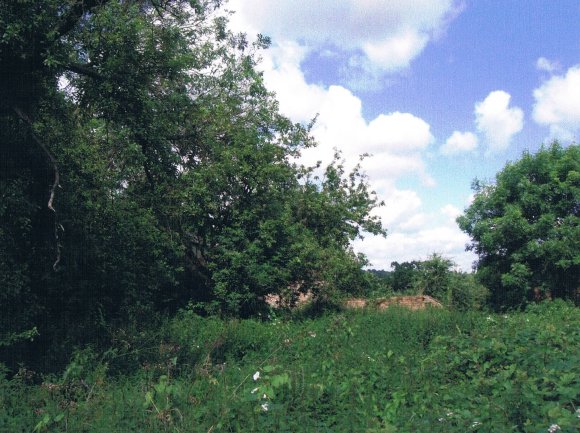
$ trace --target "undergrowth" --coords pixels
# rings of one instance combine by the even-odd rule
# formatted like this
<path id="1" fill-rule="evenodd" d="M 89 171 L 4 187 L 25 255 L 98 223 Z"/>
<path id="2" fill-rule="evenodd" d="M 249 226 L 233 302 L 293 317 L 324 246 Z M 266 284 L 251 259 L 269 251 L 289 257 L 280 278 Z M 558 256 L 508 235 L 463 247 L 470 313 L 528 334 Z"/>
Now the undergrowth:
<path id="1" fill-rule="evenodd" d="M 146 332 L 118 332 L 114 346 L 106 351 L 79 349 L 62 375 L 42 376 L 23 367 L 13 378 L 0 371 L 0 431 L 5 432 L 331 432 L 530 432 L 579 432 L 580 420 L 580 314 L 577 308 L 559 301 L 532 307 L 525 312 L 502 315 L 453 312 L 437 309 L 413 312 L 393 307 L 383 312 L 369 310 L 333 313 L 313 319 L 227 320 L 200 317 L 187 310 L 157 329 Z"/>

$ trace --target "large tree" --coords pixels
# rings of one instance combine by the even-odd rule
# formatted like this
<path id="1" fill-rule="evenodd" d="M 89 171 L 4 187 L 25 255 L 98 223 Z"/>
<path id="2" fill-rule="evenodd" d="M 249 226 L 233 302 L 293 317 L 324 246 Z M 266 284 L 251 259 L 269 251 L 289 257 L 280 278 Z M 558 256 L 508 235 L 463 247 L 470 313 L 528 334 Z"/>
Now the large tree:
<path id="1" fill-rule="evenodd" d="M 247 314 L 255 310 L 264 294 L 282 292 L 292 285 L 324 291 L 346 289 L 360 274 L 365 259 L 354 254 L 349 243 L 364 230 L 384 234 L 380 222 L 369 213 L 378 203 L 360 172 L 345 173 L 338 157 L 318 180 L 311 169 L 294 163 L 302 148 L 313 145 L 308 126 L 296 125 L 280 114 L 274 95 L 267 91 L 256 68 L 259 50 L 268 46 L 268 39 L 259 35 L 255 41 L 228 31 L 226 15 L 219 10 L 220 0 L 0 0 L 0 287 L 0 347 L 28 335 L 35 325 L 44 343 L 93 341 L 114 324 L 148 319 L 152 312 L 173 310 L 192 300 L 228 313 Z"/>
<path id="2" fill-rule="evenodd" d="M 580 150 L 577 144 L 564 148 L 556 142 L 534 154 L 524 153 L 519 161 L 507 164 L 492 183 L 473 182 L 475 197 L 473 202 L 457 220 L 460 227 L 472 237 L 472 243 L 467 247 L 478 255 L 477 267 L 479 278 L 491 291 L 491 299 L 496 308 L 518 306 L 537 298 L 552 296 L 578 300 L 578 290 L 580 284 Z"/>

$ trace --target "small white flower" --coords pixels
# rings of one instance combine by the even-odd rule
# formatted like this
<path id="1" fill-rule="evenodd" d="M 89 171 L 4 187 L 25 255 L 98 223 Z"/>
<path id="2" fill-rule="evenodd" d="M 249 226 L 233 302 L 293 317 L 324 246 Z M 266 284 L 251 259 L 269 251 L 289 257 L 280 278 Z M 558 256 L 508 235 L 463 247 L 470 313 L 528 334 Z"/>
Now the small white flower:
<path id="1" fill-rule="evenodd" d="M 437 420 L 440 422 L 444 422 L 445 420 L 446 419 L 442 417 Z"/>
<path id="2" fill-rule="evenodd" d="M 260 372 L 258 371 L 256 371 L 253 376 L 253 380 L 256 381 L 260 378 Z"/>
<path id="3" fill-rule="evenodd" d="M 580 408 L 576 409 L 576 412 L 575 412 L 577 416 L 577 418 L 580 418 Z"/>
<path id="4" fill-rule="evenodd" d="M 267 395 L 264 393 L 262 397 L 263 399 L 267 399 Z"/>
<path id="5" fill-rule="evenodd" d="M 548 432 L 550 433 L 554 433 L 560 430 L 561 430 L 560 426 L 556 424 L 553 424 L 549 427 Z"/>
<path id="6" fill-rule="evenodd" d="M 486 320 L 487 319 L 489 321 L 493 321 L 493 318 L 491 316 L 487 316 Z"/>
<path id="7" fill-rule="evenodd" d="M 449 411 L 446 413 L 447 417 L 449 417 L 453 416 L 453 412 Z"/>
<path id="8" fill-rule="evenodd" d="M 266 402 L 267 403 L 263 403 L 261 406 L 261 407 L 264 412 L 268 411 L 269 407 L 268 403 Z"/>
<path id="9" fill-rule="evenodd" d="M 254 388 L 251 392 L 251 394 L 252 394 L 256 393 L 259 389 L 259 387 Z"/>
<path id="10" fill-rule="evenodd" d="M 317 337 L 316 336 L 316 333 L 311 331 L 310 330 L 309 335 L 313 338 Z"/>
<path id="11" fill-rule="evenodd" d="M 474 421 L 471 426 L 471 428 L 475 428 L 479 426 L 480 424 L 481 426 L 481 422 L 478 421 Z"/>
<path id="12" fill-rule="evenodd" d="M 508 319 L 508 315 L 503 315 L 504 320 L 505 319 Z"/>

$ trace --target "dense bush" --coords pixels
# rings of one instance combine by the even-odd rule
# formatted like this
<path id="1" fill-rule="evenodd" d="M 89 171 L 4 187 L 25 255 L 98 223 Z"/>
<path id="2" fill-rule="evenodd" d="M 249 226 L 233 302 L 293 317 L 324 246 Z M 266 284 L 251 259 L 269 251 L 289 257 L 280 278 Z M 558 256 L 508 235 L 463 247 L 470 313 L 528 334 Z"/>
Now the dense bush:
<path id="1" fill-rule="evenodd" d="M 475 195 L 473 202 L 457 220 L 459 227 L 473 239 L 468 248 L 477 254 L 478 279 L 490 289 L 492 306 L 502 309 L 517 307 L 544 297 L 563 298 L 579 303 L 580 257 L 580 148 L 576 143 L 565 148 L 555 142 L 547 147 L 543 147 L 535 154 L 525 152 L 519 160 L 508 164 L 497 174 L 493 184 L 474 180 L 473 187 Z"/>

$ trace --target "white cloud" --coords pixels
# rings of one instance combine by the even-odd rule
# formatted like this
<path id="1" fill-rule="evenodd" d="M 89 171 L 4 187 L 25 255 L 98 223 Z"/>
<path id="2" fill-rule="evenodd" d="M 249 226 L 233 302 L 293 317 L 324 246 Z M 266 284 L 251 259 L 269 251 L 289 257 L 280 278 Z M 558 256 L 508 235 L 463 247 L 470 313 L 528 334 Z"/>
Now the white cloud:
<path id="1" fill-rule="evenodd" d="M 293 0 L 230 0 L 229 8 L 237 12 L 232 19 L 235 27 L 247 31 L 260 32 L 273 37 L 275 43 L 286 41 L 295 41 L 304 46 L 323 50 L 327 53 L 336 53 L 341 52 L 351 58 L 357 58 L 362 52 L 368 61 L 367 67 L 392 72 L 406 67 L 425 47 L 429 41 L 444 31 L 447 25 L 461 11 L 461 4 L 456 0 L 407 0 L 403 2 L 394 2 L 390 0 L 321 0 L 305 2 L 297 2 Z M 359 66 L 366 63 L 356 60 Z"/>
<path id="2" fill-rule="evenodd" d="M 426 259 L 433 253 L 440 253 L 454 261 L 463 271 L 470 271 L 476 258 L 474 254 L 465 252 L 465 246 L 469 241 L 468 236 L 455 227 L 447 225 L 442 225 L 431 228 L 426 228 L 410 233 L 395 231 L 391 232 L 386 239 L 376 238 L 365 239 L 355 243 L 355 248 L 360 251 L 364 251 L 371 263 L 371 267 L 382 269 L 389 269 L 392 261 L 401 262 Z"/>
<path id="3" fill-rule="evenodd" d="M 456 218 L 463 213 L 462 212 L 462 211 L 456 207 L 450 204 L 448 204 L 441 208 L 441 213 L 450 219 L 450 221 L 454 223 Z"/>
<path id="4" fill-rule="evenodd" d="M 429 223 L 430 219 L 430 215 L 424 212 L 420 212 L 410 216 L 407 220 L 400 223 L 397 228 L 398 231 L 405 232 L 409 231 L 411 232 L 415 232 L 422 229 Z"/>
<path id="5" fill-rule="evenodd" d="M 409 66 L 411 60 L 415 58 L 424 48 L 427 44 L 429 39 L 427 35 L 411 29 L 405 29 L 405 30 L 386 39 L 376 42 L 367 42 L 363 44 L 362 49 L 372 64 L 377 65 L 381 70 L 391 71 L 405 68 Z"/>
<path id="6" fill-rule="evenodd" d="M 492 91 L 483 101 L 475 104 L 476 127 L 485 136 L 488 147 L 488 154 L 501 152 L 505 150 L 509 145 L 513 136 L 522 130 L 523 126 L 523 111 L 517 107 L 509 107 L 509 103 L 511 98 L 510 94 L 501 90 Z"/>
<path id="7" fill-rule="evenodd" d="M 551 78 L 538 88 L 534 90 L 533 94 L 536 101 L 533 112 L 533 117 L 536 122 L 550 127 L 551 138 L 557 138 L 567 140 L 574 140 L 574 134 L 580 130 L 580 65 L 569 68 L 564 76 L 555 76 Z"/>
<path id="8" fill-rule="evenodd" d="M 461 153 L 470 152 L 474 151 L 478 145 L 478 139 L 476 135 L 470 132 L 464 132 L 454 131 L 452 134 L 440 148 L 440 152 L 444 155 L 453 155 Z"/>
<path id="9" fill-rule="evenodd" d="M 394 112 L 386 115 L 382 113 L 368 124 L 368 138 L 369 150 L 379 149 L 404 152 L 424 149 L 433 141 L 433 137 L 430 131 L 430 125 L 422 119 L 421 119 L 409 113 Z"/>
<path id="10" fill-rule="evenodd" d="M 414 191 L 400 191 L 392 197 L 393 202 L 387 201 L 386 208 L 391 207 L 397 209 L 406 208 L 397 214 L 390 211 L 393 218 L 388 219 L 389 233 L 386 239 L 375 237 L 370 237 L 355 242 L 355 249 L 366 254 L 371 263 L 371 267 L 382 269 L 389 269 L 391 261 L 400 261 L 425 260 L 433 253 L 440 253 L 454 261 L 462 271 L 471 271 L 473 262 L 478 258 L 474 253 L 465 251 L 465 245 L 469 243 L 469 236 L 460 230 L 454 220 L 463 212 L 454 205 L 448 204 L 442 207 L 438 212 L 430 213 L 422 212 L 422 203 Z M 383 211 L 384 218 L 389 211 Z"/>
<path id="11" fill-rule="evenodd" d="M 385 226 L 391 229 L 398 228 L 401 224 L 405 225 L 414 217 L 421 212 L 422 202 L 416 191 L 408 190 L 400 190 L 394 187 L 394 185 L 390 185 L 385 187 L 381 188 L 381 194 L 385 200 L 385 206 L 375 209 L 372 214 L 379 216 Z M 405 229 L 409 228 L 408 224 Z"/>
<path id="12" fill-rule="evenodd" d="M 537 59 L 536 64 L 536 68 L 541 71 L 544 71 L 550 73 L 554 72 L 560 69 L 560 67 L 559 63 L 555 61 L 551 61 L 545 57 L 541 57 Z"/>
<path id="13" fill-rule="evenodd" d="M 374 187 L 379 191 L 390 186 L 395 180 L 403 176 L 418 176 L 424 185 L 431 186 L 435 183 L 427 172 L 421 152 L 427 149 L 434 140 L 428 122 L 410 113 L 396 112 L 381 114 L 368 123 L 362 116 L 362 101 L 346 88 L 336 85 L 326 87 L 307 83 L 299 65 L 304 55 L 304 49 L 295 42 L 288 42 L 265 52 L 263 65 L 265 84 L 277 94 L 281 111 L 295 121 L 308 122 L 318 114 L 317 121 L 312 132 L 319 145 L 314 148 L 304 150 L 301 161 L 308 165 L 314 165 L 317 161 L 330 162 L 334 154 L 335 147 L 341 150 L 349 168 L 354 166 L 359 160 L 359 155 L 369 153 L 374 156 L 363 161 L 362 166 L 375 182 Z"/>

